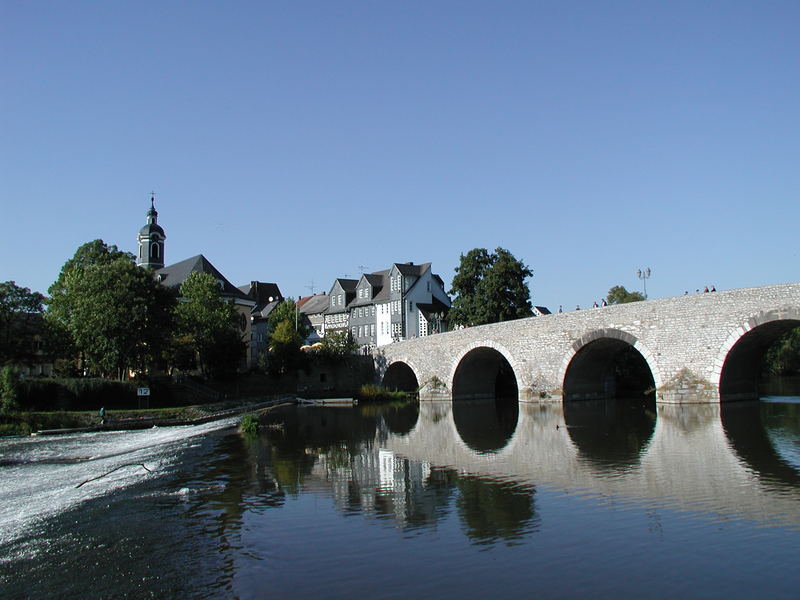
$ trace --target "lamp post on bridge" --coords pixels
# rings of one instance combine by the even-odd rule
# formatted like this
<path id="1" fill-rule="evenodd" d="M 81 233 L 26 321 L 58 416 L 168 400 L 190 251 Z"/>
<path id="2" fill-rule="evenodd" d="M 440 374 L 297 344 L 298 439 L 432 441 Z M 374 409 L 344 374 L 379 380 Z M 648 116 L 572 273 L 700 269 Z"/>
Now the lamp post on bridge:
<path id="1" fill-rule="evenodd" d="M 647 268 L 644 270 L 640 270 L 642 269 L 637 270 L 637 277 L 643 281 L 644 289 L 644 296 L 646 300 L 647 298 L 646 283 L 647 279 L 651 276 L 651 268 Z"/>

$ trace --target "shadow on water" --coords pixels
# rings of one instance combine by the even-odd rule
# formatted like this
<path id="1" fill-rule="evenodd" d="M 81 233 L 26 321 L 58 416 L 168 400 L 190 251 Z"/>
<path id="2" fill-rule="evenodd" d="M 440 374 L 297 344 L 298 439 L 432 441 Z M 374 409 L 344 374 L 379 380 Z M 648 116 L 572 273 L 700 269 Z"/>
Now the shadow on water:
<path id="1" fill-rule="evenodd" d="M 492 453 L 500 451 L 506 446 L 516 430 L 519 416 L 519 404 L 516 396 L 505 396 L 492 399 L 460 400 L 453 400 L 452 411 L 457 432 L 464 443 L 473 450 L 480 453 Z"/>
<path id="2" fill-rule="evenodd" d="M 380 419 L 390 433 L 400 436 L 408 435 L 413 429 L 418 422 L 420 409 L 418 400 L 386 403 L 362 404 L 358 406 L 358 412 L 363 417 Z"/>
<path id="3" fill-rule="evenodd" d="M 588 463 L 600 468 L 599 473 L 606 475 L 635 467 L 639 462 L 655 431 L 656 415 L 654 398 L 639 398 L 633 399 L 591 400 L 565 402 L 564 407 L 564 418 L 570 438 L 578 449 L 582 459 Z M 607 471 L 610 466 L 613 470 Z"/>
<path id="4" fill-rule="evenodd" d="M 800 482 L 800 398 L 771 398 L 767 401 L 756 401 L 732 403 L 721 403 L 721 416 L 723 428 L 732 447 L 741 460 L 766 483 L 780 487 L 788 487 L 795 490 Z"/>
<path id="5" fill-rule="evenodd" d="M 466 535 L 477 545 L 490 545 L 502 540 L 508 545 L 514 545 L 539 528 L 539 520 L 535 508 L 535 489 L 531 486 L 526 486 L 500 481 L 494 481 L 485 477 L 460 477 L 457 484 L 460 494 L 457 504 L 458 509 Z"/>

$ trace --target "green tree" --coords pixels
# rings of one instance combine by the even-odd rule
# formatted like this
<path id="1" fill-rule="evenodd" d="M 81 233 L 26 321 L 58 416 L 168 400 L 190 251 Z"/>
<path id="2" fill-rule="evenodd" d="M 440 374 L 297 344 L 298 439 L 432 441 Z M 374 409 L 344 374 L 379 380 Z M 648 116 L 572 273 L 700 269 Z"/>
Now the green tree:
<path id="1" fill-rule="evenodd" d="M 286 298 L 273 309 L 268 318 L 268 338 L 267 343 L 271 346 L 272 337 L 278 326 L 282 322 L 287 320 L 297 332 L 301 342 L 307 338 L 311 330 L 311 328 L 304 315 L 297 310 L 296 304 L 293 298 Z"/>
<path id="2" fill-rule="evenodd" d="M 479 325 L 516 319 L 533 315 L 529 291 L 525 280 L 533 275 L 533 271 L 521 261 L 515 258 L 508 250 L 497 248 L 492 254 L 483 248 L 476 248 L 461 256 L 459 266 L 456 267 L 450 294 L 455 296 L 449 315 L 450 323 L 457 325 Z"/>
<path id="3" fill-rule="evenodd" d="M 764 358 L 764 366 L 767 372 L 778 375 L 790 375 L 800 373 L 800 327 L 789 331 L 778 339 L 768 350 Z"/>
<path id="4" fill-rule="evenodd" d="M 18 394 L 18 375 L 12 366 L 6 364 L 0 371 L 0 413 L 8 413 L 13 412 L 19 409 Z"/>
<path id="5" fill-rule="evenodd" d="M 244 345 L 237 330 L 238 314 L 233 305 L 221 298 L 219 284 L 209 273 L 192 272 L 180 286 L 180 299 L 175 310 L 178 336 L 191 341 L 199 359 L 201 371 L 204 375 L 214 377 L 230 373 L 231 364 L 238 365 L 244 350 Z"/>
<path id="6" fill-rule="evenodd" d="M 328 332 L 321 341 L 320 356 L 330 359 L 335 360 L 341 359 L 354 352 L 358 347 L 346 330 Z"/>
<path id="7" fill-rule="evenodd" d="M 42 320 L 44 298 L 42 294 L 17 286 L 14 281 L 8 281 L 0 284 L 0 364 L 31 364 L 37 357 L 34 345 L 34 338 L 43 336 L 44 332 Z"/>
<path id="8" fill-rule="evenodd" d="M 99 238 L 80 246 L 72 257 L 64 264 L 57 279 L 48 290 L 49 299 L 47 301 L 49 318 L 54 321 L 66 325 L 71 319 L 71 298 L 68 292 L 71 283 L 76 279 L 80 279 L 85 269 L 91 266 L 109 264 L 123 257 L 133 264 L 135 257 L 130 253 L 121 251 L 114 245 L 109 246 Z"/>
<path id="9" fill-rule="evenodd" d="M 629 292 L 624 286 L 618 285 L 609 289 L 606 299 L 608 304 L 621 304 L 645 300 L 645 298 L 643 294 L 639 292 Z"/>
<path id="10" fill-rule="evenodd" d="M 125 253 L 117 253 L 116 258 L 89 262 L 62 270 L 66 275 L 59 286 L 52 318 L 68 332 L 77 350 L 82 353 L 90 370 L 101 375 L 123 378 L 129 370 L 145 372 L 160 359 L 171 333 L 171 314 L 175 296 L 155 281 L 152 271 L 138 267 L 133 263 L 132 256 Z"/>
<path id="11" fill-rule="evenodd" d="M 274 375 L 284 375 L 297 369 L 303 364 L 304 353 L 300 350 L 302 339 L 294 327 L 293 323 L 287 320 L 282 320 L 277 325 L 272 333 L 269 350 L 269 370 Z"/>

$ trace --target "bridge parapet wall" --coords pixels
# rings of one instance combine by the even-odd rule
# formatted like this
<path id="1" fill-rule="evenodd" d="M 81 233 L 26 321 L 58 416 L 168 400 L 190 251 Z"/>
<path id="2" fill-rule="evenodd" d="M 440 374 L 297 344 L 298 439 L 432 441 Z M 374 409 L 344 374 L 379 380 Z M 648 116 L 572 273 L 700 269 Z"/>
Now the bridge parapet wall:
<path id="1" fill-rule="evenodd" d="M 753 327 L 773 318 L 800 319 L 800 283 L 786 284 L 689 295 L 549 315 L 463 329 L 379 347 L 375 353 L 377 371 L 380 378 L 392 362 L 401 361 L 412 367 L 422 388 L 421 397 L 442 397 L 452 392 L 453 377 L 460 362 L 471 350 L 484 347 L 493 349 L 503 355 L 511 366 L 517 379 L 521 400 L 560 401 L 564 376 L 575 354 L 591 341 L 609 337 L 623 340 L 636 348 L 647 361 L 658 389 L 657 398 L 659 402 L 669 403 L 718 401 L 720 374 L 726 357 L 735 343 Z"/>

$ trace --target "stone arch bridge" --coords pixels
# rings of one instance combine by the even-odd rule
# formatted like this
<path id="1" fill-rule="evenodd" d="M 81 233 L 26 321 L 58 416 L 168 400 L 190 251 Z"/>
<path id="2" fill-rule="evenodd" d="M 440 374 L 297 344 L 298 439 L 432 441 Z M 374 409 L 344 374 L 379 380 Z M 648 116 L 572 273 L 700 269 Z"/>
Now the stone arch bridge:
<path id="1" fill-rule="evenodd" d="M 420 399 L 493 397 L 514 392 L 524 401 L 553 401 L 615 397 L 620 385 L 620 356 L 626 355 L 631 369 L 647 375 L 659 403 L 715 402 L 756 398 L 760 362 L 767 348 L 781 335 L 800 324 L 800 283 L 794 283 L 681 296 L 530 318 L 463 329 L 379 347 L 373 354 L 378 380 L 390 387 L 420 390 Z"/>

